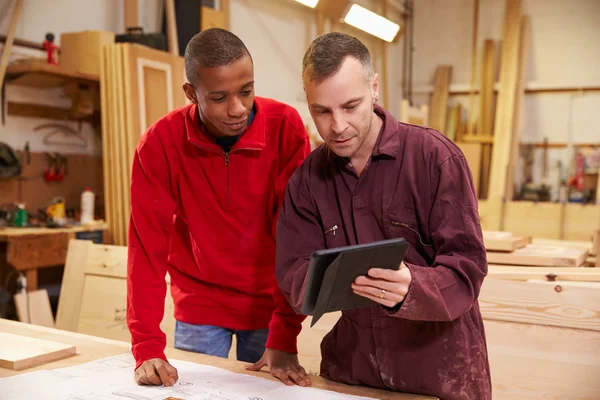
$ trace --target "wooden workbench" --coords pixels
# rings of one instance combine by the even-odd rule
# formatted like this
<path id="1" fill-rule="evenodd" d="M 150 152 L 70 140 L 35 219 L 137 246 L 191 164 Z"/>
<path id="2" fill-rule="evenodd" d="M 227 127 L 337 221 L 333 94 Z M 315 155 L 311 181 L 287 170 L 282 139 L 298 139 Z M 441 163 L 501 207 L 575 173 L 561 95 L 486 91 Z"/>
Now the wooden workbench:
<path id="1" fill-rule="evenodd" d="M 11 267 L 26 274 L 28 291 L 38 290 L 38 269 L 60 265 L 65 263 L 69 240 L 75 238 L 79 233 L 86 232 L 106 231 L 107 226 L 104 222 L 87 226 L 79 226 L 67 228 L 0 228 L 0 280 L 5 281 L 5 277 Z"/>
<path id="2" fill-rule="evenodd" d="M 52 369 L 68 367 L 106 357 L 126 353 L 130 347 L 129 343 L 91 336 L 12 321 L 0 318 L 0 331 L 25 336 L 76 345 L 77 355 L 37 367 L 20 371 L 16 371 L 0 368 L 0 378 L 33 371 L 40 369 Z M 342 393 L 388 400 L 396 399 L 409 400 L 418 400 L 435 399 L 434 397 L 410 395 L 356 386 L 350 386 L 330 381 L 318 376 L 311 376 L 312 386 L 318 388 Z M 267 379 L 276 380 L 265 369 L 260 372 L 253 372 L 245 370 L 244 363 L 236 361 L 168 348 L 166 352 L 167 357 L 174 359 L 208 365 L 228 370 L 233 372 L 257 376 Z"/>

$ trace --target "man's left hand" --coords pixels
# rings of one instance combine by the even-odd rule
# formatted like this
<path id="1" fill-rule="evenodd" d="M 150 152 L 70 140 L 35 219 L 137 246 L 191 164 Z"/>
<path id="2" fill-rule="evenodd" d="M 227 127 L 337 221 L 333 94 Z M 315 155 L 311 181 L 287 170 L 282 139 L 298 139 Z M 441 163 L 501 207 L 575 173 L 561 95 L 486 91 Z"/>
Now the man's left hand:
<path id="1" fill-rule="evenodd" d="M 282 351 L 267 348 L 264 353 L 261 359 L 255 364 L 246 366 L 246 370 L 257 371 L 268 365 L 271 375 L 279 379 L 286 385 L 291 386 L 295 383 L 300 386 L 310 386 L 311 382 L 304 368 L 299 363 L 297 354 L 284 352 Z"/>
<path id="2" fill-rule="evenodd" d="M 408 291 L 411 281 L 411 275 L 410 271 L 402 261 L 399 270 L 392 270 L 376 268 L 372 268 L 368 271 L 368 275 L 357 277 L 352 286 L 353 291 L 357 294 L 375 301 L 387 307 L 393 308 L 403 301 Z"/>

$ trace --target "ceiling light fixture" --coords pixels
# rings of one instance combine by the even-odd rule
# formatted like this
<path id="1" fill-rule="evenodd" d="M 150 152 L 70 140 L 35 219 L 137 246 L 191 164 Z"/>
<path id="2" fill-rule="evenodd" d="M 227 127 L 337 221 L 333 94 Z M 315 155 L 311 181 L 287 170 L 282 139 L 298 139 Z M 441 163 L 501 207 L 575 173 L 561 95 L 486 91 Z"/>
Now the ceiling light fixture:
<path id="1" fill-rule="evenodd" d="M 399 25 L 357 4 L 353 4 L 350 8 L 344 19 L 344 22 L 381 39 L 388 42 L 392 42 L 396 36 L 400 29 Z"/>
<path id="2" fill-rule="evenodd" d="M 313 8 L 315 8 L 319 0 L 294 0 L 306 6 Z"/>

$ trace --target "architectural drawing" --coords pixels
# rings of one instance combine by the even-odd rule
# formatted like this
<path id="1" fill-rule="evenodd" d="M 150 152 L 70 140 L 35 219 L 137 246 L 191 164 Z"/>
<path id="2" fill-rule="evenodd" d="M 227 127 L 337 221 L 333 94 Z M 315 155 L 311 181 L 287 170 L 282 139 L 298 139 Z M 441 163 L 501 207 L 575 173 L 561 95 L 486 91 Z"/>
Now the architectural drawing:
<path id="1" fill-rule="evenodd" d="M 129 353 L 62 369 L 35 371 L 0 380 L 0 391 L 2 400 L 21 400 L 27 398 L 42 398 L 46 400 L 202 400 L 278 400 L 282 399 L 297 400 L 303 399 L 320 400 L 349 400 L 368 399 L 345 395 L 313 388 L 304 388 L 296 386 L 286 386 L 280 382 L 228 371 L 215 367 L 176 360 L 169 360 L 178 370 L 179 380 L 173 387 L 153 386 L 140 386 L 135 383 L 133 373 L 135 362 Z"/>

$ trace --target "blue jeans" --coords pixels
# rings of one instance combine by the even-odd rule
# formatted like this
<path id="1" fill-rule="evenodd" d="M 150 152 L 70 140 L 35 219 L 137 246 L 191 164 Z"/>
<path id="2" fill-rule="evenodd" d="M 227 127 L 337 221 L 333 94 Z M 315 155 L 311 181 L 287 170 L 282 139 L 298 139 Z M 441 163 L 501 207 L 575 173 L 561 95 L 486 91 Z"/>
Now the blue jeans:
<path id="1" fill-rule="evenodd" d="M 265 350 L 268 333 L 268 329 L 254 330 L 231 330 L 216 326 L 206 325 L 195 325 L 182 322 L 176 321 L 174 344 L 175 348 L 224 358 L 228 358 L 229 353 L 232 343 L 232 335 L 236 334 L 237 342 L 237 346 L 236 351 L 238 360 L 251 363 L 257 362 L 262 356 Z"/>

